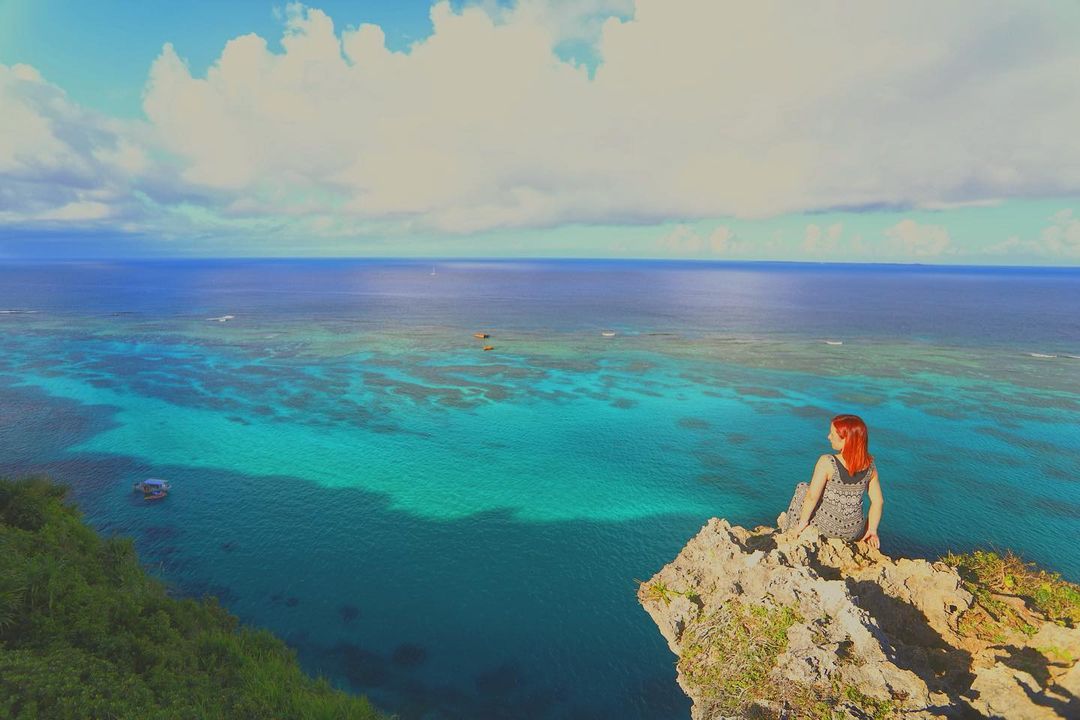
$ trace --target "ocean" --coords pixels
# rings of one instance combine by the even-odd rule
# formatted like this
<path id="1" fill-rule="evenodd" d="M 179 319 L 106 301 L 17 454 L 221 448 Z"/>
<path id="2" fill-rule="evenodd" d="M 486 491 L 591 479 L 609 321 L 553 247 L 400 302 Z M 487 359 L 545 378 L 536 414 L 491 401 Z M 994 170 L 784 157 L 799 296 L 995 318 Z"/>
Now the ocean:
<path id="1" fill-rule="evenodd" d="M 46 473 L 67 484 L 87 519 L 103 533 L 133 536 L 144 563 L 181 595 L 214 594 L 244 622 L 271 629 L 295 648 L 303 667 L 410 720 L 471 718 L 661 720 L 688 717 L 689 703 L 675 684 L 674 656 L 634 597 L 638 581 L 649 579 L 713 515 L 747 526 L 771 524 L 827 445 L 828 419 L 841 412 L 865 417 L 886 500 L 880 531 L 884 552 L 924 558 L 979 547 L 1011 550 L 1078 581 L 1080 572 L 1080 268 L 1058 269 L 627 261 L 210 260 L 117 262 L 11 262 L 0 265 L 0 474 Z M 130 487 L 145 477 L 167 478 L 175 490 L 161 503 L 145 503 Z"/>

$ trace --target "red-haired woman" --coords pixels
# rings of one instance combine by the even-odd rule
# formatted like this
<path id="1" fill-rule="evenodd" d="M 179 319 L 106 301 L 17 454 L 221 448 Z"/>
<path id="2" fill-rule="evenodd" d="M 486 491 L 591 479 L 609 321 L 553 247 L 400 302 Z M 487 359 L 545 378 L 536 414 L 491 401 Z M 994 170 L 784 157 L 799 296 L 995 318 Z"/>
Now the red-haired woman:
<path id="1" fill-rule="evenodd" d="M 882 514 L 883 498 L 874 459 L 868 452 L 868 432 L 864 421 L 856 415 L 838 415 L 831 420 L 828 438 L 836 454 L 821 455 L 817 463 L 810 483 L 799 483 L 787 511 L 777 519 L 781 531 L 792 530 L 799 534 L 812 523 L 823 535 L 850 540 L 861 540 L 876 548 L 880 546 L 877 530 Z M 870 497 L 869 519 L 863 517 L 863 495 L 867 491 Z"/>

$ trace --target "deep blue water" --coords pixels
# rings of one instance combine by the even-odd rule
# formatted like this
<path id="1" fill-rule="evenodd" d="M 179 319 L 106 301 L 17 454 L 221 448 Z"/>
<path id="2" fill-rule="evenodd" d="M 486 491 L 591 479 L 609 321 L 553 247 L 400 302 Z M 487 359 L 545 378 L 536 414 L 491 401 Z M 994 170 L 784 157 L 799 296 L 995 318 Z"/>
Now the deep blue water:
<path id="1" fill-rule="evenodd" d="M 145 562 L 183 594 L 215 593 L 245 621 L 274 629 L 296 648 L 304 665 L 410 719 L 438 709 L 444 718 L 680 718 L 688 715 L 667 647 L 635 600 L 636 581 L 650 577 L 714 514 L 748 526 L 772 521 L 823 451 L 830 416 L 851 411 L 867 418 L 887 500 L 881 531 L 886 552 L 923 556 L 978 546 L 1009 547 L 1074 579 L 1080 574 L 1080 429 L 1080 270 L 566 261 L 295 261 L 6 263 L 0 272 L 0 473 L 48 472 L 73 486 L 74 497 L 97 528 L 134 535 Z M 165 502 L 150 507 L 129 492 L 132 480 L 166 476 L 177 488 Z"/>

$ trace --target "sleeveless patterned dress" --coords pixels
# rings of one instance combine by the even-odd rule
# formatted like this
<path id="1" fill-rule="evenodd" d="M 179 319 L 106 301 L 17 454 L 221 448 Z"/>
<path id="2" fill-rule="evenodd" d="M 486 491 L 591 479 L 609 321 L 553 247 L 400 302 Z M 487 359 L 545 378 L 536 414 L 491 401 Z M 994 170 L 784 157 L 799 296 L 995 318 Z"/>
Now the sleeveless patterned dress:
<path id="1" fill-rule="evenodd" d="M 823 535 L 849 540 L 859 540 L 865 532 L 866 522 L 863 509 L 863 496 L 875 471 L 873 460 L 868 468 L 852 475 L 840 464 L 835 456 L 830 455 L 832 470 L 817 507 L 809 520 Z M 781 530 L 786 530 L 798 523 L 804 499 L 810 484 L 803 482 L 798 484 L 781 525 Z"/>

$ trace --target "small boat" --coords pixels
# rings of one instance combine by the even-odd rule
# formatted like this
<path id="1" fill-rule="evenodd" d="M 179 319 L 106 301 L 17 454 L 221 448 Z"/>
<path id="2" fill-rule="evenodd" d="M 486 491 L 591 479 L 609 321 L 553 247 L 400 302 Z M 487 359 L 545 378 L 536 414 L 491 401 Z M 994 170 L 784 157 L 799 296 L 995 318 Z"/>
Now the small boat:
<path id="1" fill-rule="evenodd" d="M 473 337 L 480 339 L 485 339 L 490 337 L 491 336 L 487 333 L 478 332 L 473 334 Z"/>
<path id="2" fill-rule="evenodd" d="M 208 318 L 209 321 L 226 322 L 231 320 L 236 317 L 233 315 L 221 315 L 223 316 Z"/>
<path id="3" fill-rule="evenodd" d="M 843 341 L 829 340 L 824 340 L 825 344 L 834 346 L 838 346 L 843 345 Z"/>
<path id="4" fill-rule="evenodd" d="M 601 334 L 604 337 L 613 337 L 617 334 L 613 331 L 602 331 Z"/>
<path id="5" fill-rule="evenodd" d="M 496 349 L 491 345 L 487 345 L 483 347 L 483 351 L 490 351 Z"/>
<path id="6" fill-rule="evenodd" d="M 133 491 L 140 491 L 146 494 L 156 491 L 161 491 L 166 492 L 171 490 L 171 486 L 167 481 L 154 478 L 144 480 L 133 483 Z"/>
<path id="7" fill-rule="evenodd" d="M 437 274 L 435 266 L 432 266 L 431 272 L 429 273 L 431 277 L 432 276 L 436 276 Z"/>
<path id="8" fill-rule="evenodd" d="M 167 490 L 161 489 L 157 489 L 150 492 L 145 493 L 143 497 L 144 501 L 156 501 L 164 499 L 168 494 Z"/>

